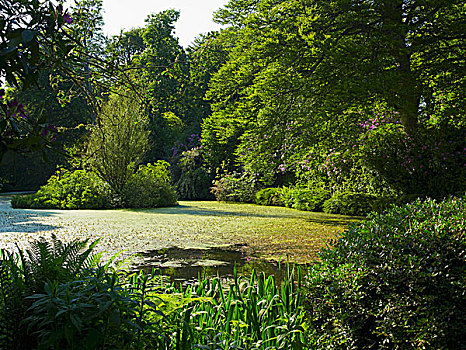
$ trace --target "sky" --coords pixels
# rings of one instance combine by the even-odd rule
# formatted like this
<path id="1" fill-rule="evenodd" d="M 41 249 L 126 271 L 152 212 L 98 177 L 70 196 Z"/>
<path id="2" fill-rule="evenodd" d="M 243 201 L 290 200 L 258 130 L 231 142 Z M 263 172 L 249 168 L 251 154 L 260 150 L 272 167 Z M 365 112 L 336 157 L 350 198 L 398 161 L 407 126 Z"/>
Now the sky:
<path id="1" fill-rule="evenodd" d="M 212 21 L 212 16 L 215 11 L 228 3 L 228 0 L 103 0 L 104 14 L 103 14 L 105 25 L 103 29 L 105 34 L 109 36 L 119 34 L 121 29 L 127 30 L 144 26 L 144 21 L 150 13 L 156 13 L 170 8 L 180 10 L 180 17 L 176 24 L 176 29 L 175 33 L 183 47 L 187 47 L 199 34 L 208 32 L 214 30 L 218 30 L 220 26 Z"/>

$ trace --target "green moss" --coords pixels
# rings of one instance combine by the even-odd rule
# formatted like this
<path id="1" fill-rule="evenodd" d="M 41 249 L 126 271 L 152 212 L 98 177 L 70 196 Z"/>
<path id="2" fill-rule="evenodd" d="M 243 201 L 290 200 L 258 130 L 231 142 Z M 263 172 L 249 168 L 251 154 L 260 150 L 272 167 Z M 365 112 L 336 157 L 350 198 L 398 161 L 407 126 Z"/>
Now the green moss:
<path id="1" fill-rule="evenodd" d="M 251 204 L 229 204 L 212 201 L 193 202 L 179 201 L 180 206 L 151 209 L 89 210 L 37 210 L 33 211 L 17 210 L 11 211 L 4 217 L 8 218 L 4 225 L 4 235 L 0 236 L 1 248 L 16 242 L 22 245 L 40 235 L 49 235 L 52 231 L 65 240 L 75 238 L 102 238 L 97 249 L 106 251 L 110 254 L 124 249 L 126 256 L 138 252 L 175 246 L 189 248 L 203 248 L 236 244 L 246 244 L 245 249 L 270 258 L 286 260 L 287 255 L 291 261 L 308 262 L 315 260 L 317 250 L 324 246 L 328 240 L 338 236 L 354 218 L 328 214 L 298 211 L 291 208 L 259 206 Z"/>

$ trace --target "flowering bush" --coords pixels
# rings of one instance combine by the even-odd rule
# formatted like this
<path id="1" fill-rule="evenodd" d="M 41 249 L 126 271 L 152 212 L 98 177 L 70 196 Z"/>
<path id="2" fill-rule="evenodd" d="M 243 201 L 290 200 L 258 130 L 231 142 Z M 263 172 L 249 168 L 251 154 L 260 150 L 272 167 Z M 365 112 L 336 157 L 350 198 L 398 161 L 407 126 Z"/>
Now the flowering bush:
<path id="1" fill-rule="evenodd" d="M 283 198 L 282 193 L 282 189 L 280 188 L 266 188 L 257 192 L 255 196 L 255 203 L 259 205 L 276 206 L 284 206 Z"/>
<path id="2" fill-rule="evenodd" d="M 255 195 L 259 188 L 259 183 L 255 176 L 245 173 L 238 173 L 234 172 L 233 174 L 227 174 L 214 182 L 211 188 L 211 192 L 215 197 L 217 201 L 223 201 L 244 202 L 249 203 L 254 201 Z"/>
<path id="3" fill-rule="evenodd" d="M 345 139 L 323 152 L 311 151 L 298 161 L 298 177 L 307 187 L 317 180 L 324 181 L 332 192 L 353 192 L 371 194 L 379 196 L 399 196 L 405 194 L 415 194 L 419 196 L 441 198 L 449 194 L 462 194 L 466 189 L 466 146 L 463 129 L 447 125 L 438 125 L 428 128 L 419 124 L 417 134 L 407 135 L 394 112 L 385 111 L 376 113 L 368 120 L 358 123 L 352 138 Z"/>
<path id="4" fill-rule="evenodd" d="M 203 148 L 200 144 L 201 140 L 196 134 L 192 134 L 186 143 L 172 149 L 173 153 L 171 160 L 171 169 L 175 188 L 179 198 L 184 199 L 211 199 L 212 197 L 209 191 L 209 187 L 212 180 L 211 176 L 204 164 L 204 153 Z"/>
<path id="5" fill-rule="evenodd" d="M 465 158 L 466 152 L 464 135 L 461 130 L 445 127 L 438 129 L 422 129 L 417 135 L 408 135 L 401 128 L 394 124 L 388 124 L 381 127 L 373 129 L 361 136 L 360 150 L 364 163 L 379 176 L 395 189 L 406 194 L 418 194 L 422 196 L 430 196 L 441 198 L 449 194 L 459 194 L 464 193 L 466 186 Z"/>

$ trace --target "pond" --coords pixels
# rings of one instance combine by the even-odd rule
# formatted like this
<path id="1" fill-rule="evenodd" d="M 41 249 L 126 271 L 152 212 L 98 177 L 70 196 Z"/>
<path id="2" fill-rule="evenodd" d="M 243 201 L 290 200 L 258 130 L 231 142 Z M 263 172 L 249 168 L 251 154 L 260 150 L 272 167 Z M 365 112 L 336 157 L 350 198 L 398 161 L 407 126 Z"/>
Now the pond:
<path id="1" fill-rule="evenodd" d="M 62 240 L 80 239 L 99 240 L 96 250 L 101 252 L 104 260 L 123 250 L 122 258 L 132 257 L 133 265 L 147 269 L 156 268 L 175 279 L 193 279 L 200 273 L 231 275 L 235 262 L 240 271 L 245 273 L 253 268 L 262 271 L 279 275 L 278 261 L 288 261 L 301 264 L 315 261 L 317 252 L 331 239 L 335 238 L 352 222 L 358 218 L 299 211 L 280 207 L 267 207 L 248 204 L 233 204 L 210 201 L 180 201 L 177 207 L 151 209 L 89 210 L 32 210 L 12 209 L 9 202 L 12 197 L 0 196 L 0 247 L 16 251 L 16 244 L 21 248 L 27 247 L 29 242 L 40 237 L 50 237 L 53 232 Z"/>
<path id="2" fill-rule="evenodd" d="M 132 271 L 138 271 L 143 270 L 146 272 L 158 274 L 167 277 L 168 281 L 178 286 L 184 287 L 188 284 L 193 284 L 198 281 L 200 277 L 219 277 L 225 280 L 232 280 L 234 275 L 234 269 L 236 269 L 238 275 L 249 277 L 253 271 L 262 272 L 267 276 L 273 275 L 274 279 L 277 284 L 284 280 L 288 268 L 293 269 L 297 264 L 290 263 L 283 261 L 266 260 L 258 256 L 247 254 L 244 245 L 234 245 L 236 246 L 211 248 L 205 249 L 196 249 L 190 248 L 186 249 L 174 247 L 146 252 L 140 254 L 143 260 L 132 266 Z M 302 263 L 299 266 L 303 267 Z"/>

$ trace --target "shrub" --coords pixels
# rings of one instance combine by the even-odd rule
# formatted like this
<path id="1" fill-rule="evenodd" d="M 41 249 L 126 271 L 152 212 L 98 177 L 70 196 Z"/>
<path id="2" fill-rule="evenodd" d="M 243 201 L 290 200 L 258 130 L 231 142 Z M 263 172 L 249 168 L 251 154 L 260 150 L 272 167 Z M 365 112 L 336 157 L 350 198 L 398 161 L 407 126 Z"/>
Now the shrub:
<path id="1" fill-rule="evenodd" d="M 77 240 L 67 243 L 63 243 L 52 234 L 51 241 L 41 239 L 32 243 L 30 248 L 25 252 L 19 251 L 17 255 L 2 249 L 0 253 L 0 348 L 17 349 L 28 349 L 35 348 L 35 334 L 36 328 L 28 326 L 25 321 L 33 304 L 30 298 L 33 295 L 44 292 L 44 286 L 51 281 L 58 283 L 68 283 L 89 275 L 98 262 L 98 256 L 92 254 L 97 241 L 93 242 L 88 247 L 88 240 L 81 241 Z"/>
<path id="2" fill-rule="evenodd" d="M 259 205 L 274 206 L 284 206 L 284 204 L 281 192 L 283 191 L 279 188 L 267 188 L 261 190 L 256 193 L 255 198 L 255 203 Z"/>
<path id="3" fill-rule="evenodd" d="M 359 143 L 362 160 L 366 166 L 373 170 L 378 178 L 385 180 L 392 188 L 406 194 L 420 194 L 424 197 L 429 196 L 436 198 L 442 198 L 448 195 L 456 195 L 464 193 L 466 189 L 466 169 L 464 165 L 465 151 L 465 145 L 464 130 L 447 125 L 427 128 L 421 126 L 415 135 L 407 135 L 400 125 L 392 124 L 387 124 L 375 127 L 364 134 Z"/>
<path id="4" fill-rule="evenodd" d="M 254 175 L 252 175 L 245 173 L 239 174 L 241 173 L 234 173 L 225 175 L 218 180 L 216 180 L 211 188 L 211 192 L 215 197 L 217 201 L 229 201 L 250 203 L 254 201 L 255 195 L 259 188 L 258 182 Z"/>
<path id="5" fill-rule="evenodd" d="M 211 195 L 209 191 L 209 187 L 212 179 L 207 170 L 203 164 L 203 155 L 201 147 L 195 147 L 182 152 L 175 163 L 179 168 L 180 175 L 175 184 L 176 191 L 179 197 L 183 199 L 211 199 Z"/>
<path id="6" fill-rule="evenodd" d="M 11 204 L 15 208 L 53 209 L 51 208 L 62 209 L 97 209 L 106 207 L 110 200 L 110 193 L 108 188 L 94 173 L 83 170 L 78 170 L 71 172 L 65 169 L 61 169 L 48 180 L 47 184 L 41 187 L 37 193 L 33 194 L 13 197 Z"/>
<path id="7" fill-rule="evenodd" d="M 282 196 L 285 206 L 293 208 L 300 210 L 311 211 L 322 211 L 324 201 L 330 197 L 330 191 L 323 187 L 307 188 L 298 188 L 300 187 L 292 188 L 284 187 L 282 190 Z"/>
<path id="8" fill-rule="evenodd" d="M 135 278 L 135 283 L 127 284 L 125 277 L 114 272 L 108 271 L 103 267 L 99 267 L 88 276 L 66 283 L 59 283 L 55 281 L 48 281 L 45 285 L 43 293 L 39 293 L 28 297 L 32 303 L 29 312 L 30 316 L 24 320 L 28 327 L 36 330 L 38 349 L 95 349 L 100 348 L 123 349 L 151 348 L 155 349 L 164 348 L 165 340 L 160 336 L 161 332 L 158 328 L 159 323 L 155 322 L 160 316 L 156 315 L 157 307 L 148 306 L 149 302 L 145 295 L 149 293 L 151 286 Z M 142 337 L 143 332 L 149 333 Z"/>
<path id="9" fill-rule="evenodd" d="M 466 290 L 466 237 L 465 233 L 466 203 L 465 198 L 452 198 L 440 203 L 433 200 L 419 201 L 400 207 L 394 207 L 384 214 L 370 214 L 368 219 L 344 232 L 341 238 L 320 254 L 321 262 L 311 267 L 306 284 L 307 294 L 307 308 L 312 326 L 318 330 L 317 348 L 348 348 L 352 349 L 373 348 L 457 349 L 463 347 L 464 327 L 466 320 L 464 297 Z"/>
<path id="10" fill-rule="evenodd" d="M 177 205 L 176 194 L 173 188 L 170 184 L 171 175 L 170 174 L 168 161 L 158 161 L 157 163 L 144 165 L 140 166 L 138 170 L 130 177 L 123 190 L 124 205 L 135 208 L 147 208 L 173 206 Z"/>
<path id="11" fill-rule="evenodd" d="M 374 194 L 351 192 L 337 192 L 332 195 L 332 197 L 326 200 L 323 205 L 323 211 L 326 213 L 335 214 L 364 216 L 373 211 L 381 211 L 387 208 L 396 202 L 395 198 L 384 196 L 378 196 Z"/>

